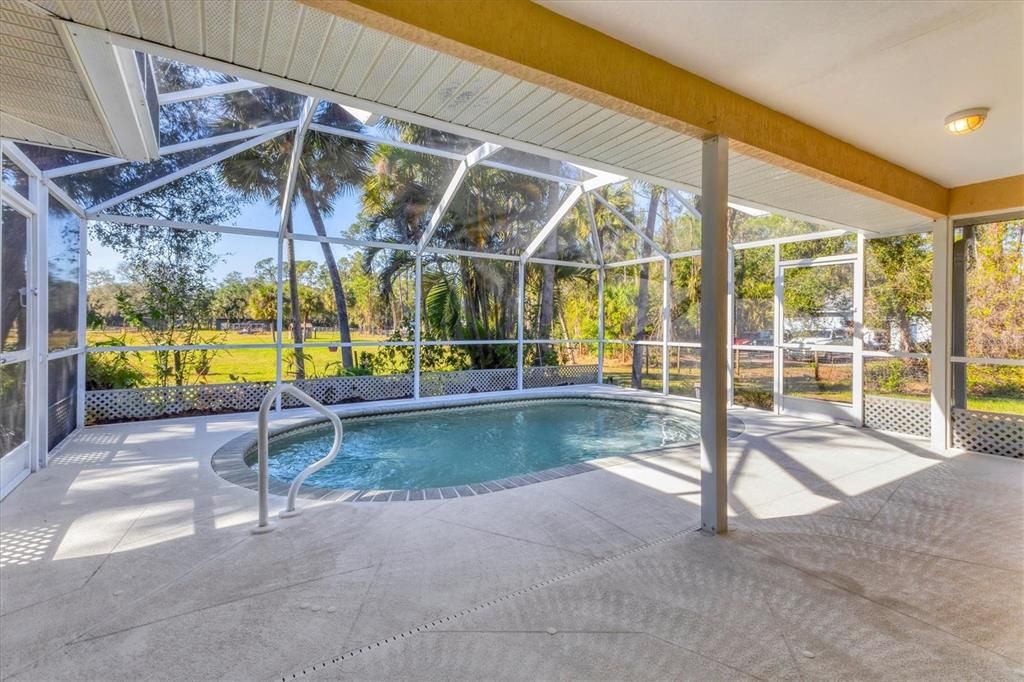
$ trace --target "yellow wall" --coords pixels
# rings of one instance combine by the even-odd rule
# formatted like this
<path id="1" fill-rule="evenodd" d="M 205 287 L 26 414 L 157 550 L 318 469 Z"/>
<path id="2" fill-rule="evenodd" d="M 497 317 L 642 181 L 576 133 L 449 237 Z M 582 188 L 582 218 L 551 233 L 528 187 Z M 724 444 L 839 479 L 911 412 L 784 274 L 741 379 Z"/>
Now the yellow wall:
<path id="1" fill-rule="evenodd" d="M 1006 178 L 952 188 L 950 192 L 949 215 L 953 216 L 1004 211 L 1024 208 L 1024 174 Z"/>
<path id="2" fill-rule="evenodd" d="M 953 190 L 794 119 L 527 0 L 299 0 L 303 3 L 409 40 L 691 136 L 704 137 L 719 134 L 729 138 L 734 149 L 797 172 L 934 217 L 970 206 L 971 211 L 999 210 L 1015 190 L 1013 178 Z"/>

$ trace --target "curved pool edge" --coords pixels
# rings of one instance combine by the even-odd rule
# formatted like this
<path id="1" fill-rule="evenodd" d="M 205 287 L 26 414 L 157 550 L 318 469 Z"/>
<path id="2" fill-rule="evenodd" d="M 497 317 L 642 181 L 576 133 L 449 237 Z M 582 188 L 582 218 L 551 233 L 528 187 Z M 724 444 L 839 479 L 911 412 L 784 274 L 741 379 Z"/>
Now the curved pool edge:
<path id="1" fill-rule="evenodd" d="M 434 500 L 474 497 L 535 484 L 651 458 L 676 449 L 697 447 L 700 443 L 694 442 L 641 451 L 625 455 L 608 456 L 506 478 L 464 485 L 410 490 L 335 489 L 303 483 L 298 492 L 298 497 L 315 501 L 358 502 L 388 502 Z M 694 402 L 673 396 L 653 395 L 627 389 L 612 389 L 596 386 L 589 390 L 574 389 L 500 393 L 459 396 L 452 400 L 446 400 L 393 403 L 381 402 L 331 407 L 344 420 L 420 412 L 429 412 L 487 405 L 572 399 L 638 403 L 699 414 Z M 254 491 L 258 488 L 258 477 L 245 460 L 255 453 L 257 437 L 255 429 L 229 441 L 214 452 L 210 463 L 215 473 L 226 481 Z M 269 430 L 271 439 L 321 427 L 328 422 L 321 418 L 311 418 L 300 423 Z M 270 477 L 269 494 L 283 497 L 288 494 L 290 483 Z M 729 415 L 729 439 L 735 438 L 743 432 L 745 425 L 740 417 Z"/>

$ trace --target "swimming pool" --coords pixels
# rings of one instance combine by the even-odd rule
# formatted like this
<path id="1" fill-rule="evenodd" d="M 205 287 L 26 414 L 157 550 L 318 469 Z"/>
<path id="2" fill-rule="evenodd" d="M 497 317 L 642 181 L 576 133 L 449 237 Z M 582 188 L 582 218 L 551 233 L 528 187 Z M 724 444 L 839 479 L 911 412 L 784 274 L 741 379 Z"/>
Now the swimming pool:
<path id="1" fill-rule="evenodd" d="M 470 485 L 549 470 L 594 459 L 693 443 L 699 439 L 699 415 L 688 411 L 643 403 L 600 399 L 566 398 L 509 402 L 345 419 L 344 449 L 330 465 L 306 479 L 306 484 L 320 488 L 356 490 L 420 490 Z M 287 483 L 328 450 L 334 433 L 327 423 L 271 438 L 269 468 L 271 478 Z M 255 470 L 256 460 L 250 453 L 245 462 Z"/>

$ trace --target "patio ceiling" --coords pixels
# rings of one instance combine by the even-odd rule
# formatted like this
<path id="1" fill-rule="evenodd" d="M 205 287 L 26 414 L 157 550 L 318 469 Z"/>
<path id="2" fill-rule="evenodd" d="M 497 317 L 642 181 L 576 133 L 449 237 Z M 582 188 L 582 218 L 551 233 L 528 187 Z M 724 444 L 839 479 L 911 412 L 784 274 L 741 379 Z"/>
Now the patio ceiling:
<path id="1" fill-rule="evenodd" d="M 5 93 L 0 108 L 0 123 L 4 136 L 66 148 L 117 155 L 118 151 L 107 135 L 102 120 L 97 114 L 71 55 L 67 51 L 58 26 L 42 11 L 12 0 L 0 0 L 0 44 L 3 48 L 0 63 L 0 89 Z"/>
<path id="2" fill-rule="evenodd" d="M 674 2 L 670 0 L 604 0 L 600 1 L 536 0 L 541 5 L 807 123 L 949 187 L 1024 174 L 1024 6 L 1021 2 L 920 0 L 915 2 L 816 2 L 747 0 Z M 983 130 L 966 138 L 949 135 L 941 125 L 946 114 L 973 106 L 987 106 L 992 110 Z"/>
<path id="3" fill-rule="evenodd" d="M 123 36 L 120 44 L 182 59 L 189 57 L 159 46 L 169 46 L 198 57 L 204 65 L 243 77 L 354 105 L 526 151 L 552 150 L 569 161 L 685 189 L 700 190 L 700 140 L 498 72 L 288 0 L 272 3 L 250 0 L 227 3 L 202 0 L 175 3 L 30 0 L 55 16 Z M 736 156 L 732 174 L 734 199 L 752 206 L 875 233 L 901 232 L 928 224 L 929 219 L 916 213 L 753 158 Z"/>

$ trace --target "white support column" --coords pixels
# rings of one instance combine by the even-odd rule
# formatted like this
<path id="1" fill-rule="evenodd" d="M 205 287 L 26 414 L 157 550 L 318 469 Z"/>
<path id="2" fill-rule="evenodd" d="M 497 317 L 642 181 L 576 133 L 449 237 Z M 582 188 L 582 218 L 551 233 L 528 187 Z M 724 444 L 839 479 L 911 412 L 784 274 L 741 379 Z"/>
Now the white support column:
<path id="1" fill-rule="evenodd" d="M 596 263 L 603 268 L 605 264 L 603 256 L 603 251 L 598 228 L 596 222 L 593 209 L 593 203 L 590 191 L 584 195 L 587 211 L 587 216 L 590 229 L 590 237 L 592 246 L 595 250 Z"/>
<path id="2" fill-rule="evenodd" d="M 773 406 L 775 414 L 781 414 L 783 405 L 783 383 L 784 357 L 781 345 L 783 341 L 783 274 L 780 266 L 781 254 L 781 246 L 777 242 L 774 246 L 774 261 L 773 265 L 774 277 L 773 322 Z"/>
<path id="3" fill-rule="evenodd" d="M 728 138 L 719 136 L 703 141 L 701 258 L 702 256 L 701 311 L 701 525 L 705 533 L 723 533 L 727 531 L 727 395 L 726 388 L 728 368 L 727 323 L 728 236 L 727 231 L 728 174 Z"/>
<path id="4" fill-rule="evenodd" d="M 669 385 L 670 381 L 669 370 L 670 363 L 669 354 L 669 342 L 671 334 L 671 319 L 670 315 L 671 297 L 671 262 L 669 258 L 664 258 L 663 264 L 662 316 L 662 380 L 663 384 L 662 391 L 663 395 L 670 394 Z"/>
<path id="5" fill-rule="evenodd" d="M 417 253 L 415 259 L 414 302 L 415 307 L 414 316 L 414 341 L 413 396 L 416 400 L 420 397 L 421 389 L 421 346 L 422 342 L 421 333 L 422 283 L 422 253 Z"/>
<path id="6" fill-rule="evenodd" d="M 283 290 L 284 248 L 284 237 L 279 235 L 277 241 L 276 298 L 276 341 L 275 345 L 276 357 L 276 375 L 275 386 L 280 387 L 283 381 L 283 365 L 282 361 L 283 349 Z M 275 410 L 280 411 L 282 407 L 281 397 L 279 393 L 276 398 Z M 302 349 L 294 349 L 299 353 Z"/>
<path id="7" fill-rule="evenodd" d="M 604 375 L 603 373 L 605 342 L 604 303 L 605 269 L 603 265 L 598 269 L 598 309 L 597 313 L 598 323 L 598 349 L 597 372 L 597 380 L 599 384 L 603 384 Z"/>
<path id="8" fill-rule="evenodd" d="M 734 402 L 734 385 L 735 359 L 737 352 L 733 348 L 735 336 L 734 326 L 735 318 L 735 251 L 730 244 L 728 248 L 728 263 L 727 270 L 728 274 L 727 289 L 727 316 L 726 325 L 728 374 L 727 375 L 727 405 L 732 406 Z"/>
<path id="9" fill-rule="evenodd" d="M 48 193 L 39 178 L 32 178 L 29 185 L 35 189 L 30 194 L 36 207 L 35 228 L 34 249 L 32 253 L 29 287 L 35 300 L 35 316 L 30 325 L 28 338 L 32 348 L 32 357 L 27 363 L 27 378 L 31 385 L 31 404 L 34 410 L 33 419 L 35 423 L 34 440 L 30 438 L 32 449 L 30 456 L 30 470 L 34 472 L 46 466 L 48 451 L 48 345 L 49 341 L 48 328 L 48 257 L 47 248 L 48 226 Z"/>
<path id="10" fill-rule="evenodd" d="M 521 260 L 518 264 L 517 301 L 517 390 L 523 390 L 524 386 L 524 335 L 525 301 L 525 261 Z"/>
<path id="11" fill-rule="evenodd" d="M 933 222 L 932 316 L 931 385 L 931 447 L 942 452 L 949 447 L 949 437 L 951 425 L 950 353 L 952 288 L 952 257 L 953 229 L 951 219 L 941 219 Z"/>
<path id="12" fill-rule="evenodd" d="M 88 268 L 87 264 L 88 246 L 87 238 L 88 222 L 83 219 L 79 219 L 79 285 L 78 308 L 78 325 L 77 344 L 79 352 L 76 357 L 77 367 L 76 396 L 76 427 L 81 428 L 85 426 L 86 376 L 86 366 L 87 358 L 86 354 L 87 298 L 87 278 Z"/>
<path id="13" fill-rule="evenodd" d="M 587 191 L 584 196 L 587 210 L 587 216 L 590 228 L 590 237 L 595 253 L 598 266 L 597 274 L 598 280 L 598 299 L 597 303 L 598 337 L 597 380 L 598 384 L 603 384 L 604 346 L 604 289 L 605 265 L 602 245 L 598 228 L 594 214 L 591 192 Z"/>
<path id="14" fill-rule="evenodd" d="M 864 293 L 865 285 L 865 240 L 864 235 L 859 233 L 857 237 L 857 256 L 854 266 L 854 299 L 853 340 L 852 387 L 853 416 L 857 426 L 864 426 L 863 345 Z"/>

